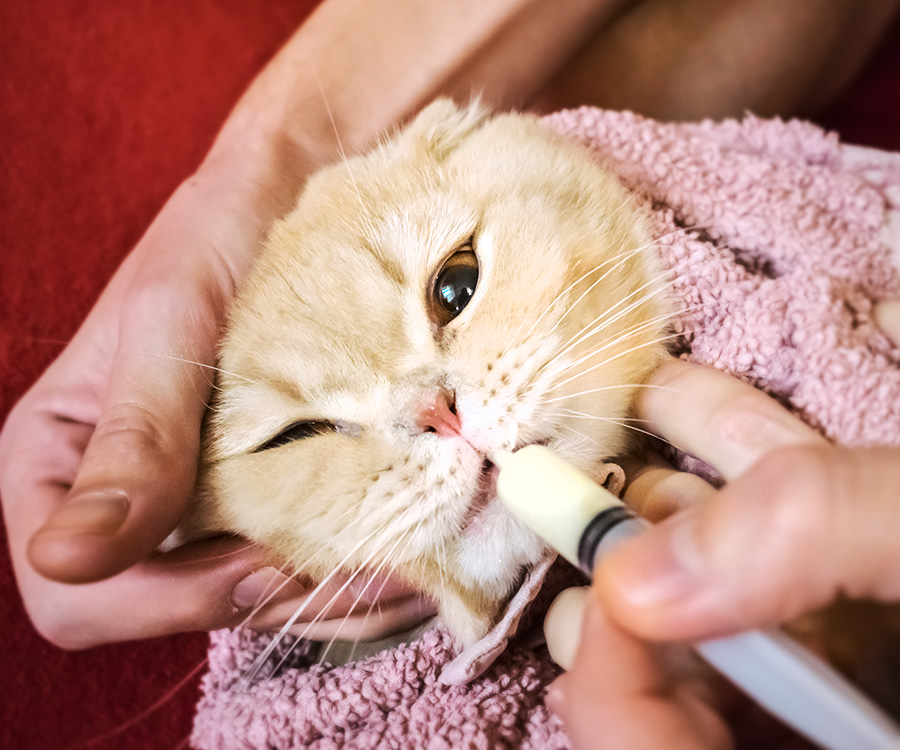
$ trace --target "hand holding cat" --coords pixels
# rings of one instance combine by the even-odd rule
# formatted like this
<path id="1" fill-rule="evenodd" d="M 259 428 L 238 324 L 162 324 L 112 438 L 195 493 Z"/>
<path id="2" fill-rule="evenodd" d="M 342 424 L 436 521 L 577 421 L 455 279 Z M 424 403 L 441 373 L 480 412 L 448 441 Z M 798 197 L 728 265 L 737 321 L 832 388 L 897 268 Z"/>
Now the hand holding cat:
<path id="1" fill-rule="evenodd" d="M 189 630 L 218 628 L 244 621 L 258 598 L 279 583 L 286 584 L 252 623 L 261 628 L 280 626 L 305 593 L 305 587 L 269 569 L 247 581 L 232 597 L 232 589 L 245 577 L 268 564 L 261 550 L 239 539 L 200 542 L 161 556 L 154 550 L 177 524 L 194 489 L 201 423 L 213 379 L 216 346 L 228 303 L 259 242 L 283 200 L 293 199 L 293 186 L 279 184 L 264 151 L 249 150 L 214 154 L 201 169 L 178 189 L 110 283 L 70 345 L 13 411 L 0 440 L 0 485 L 13 562 L 25 604 L 37 628 L 52 642 L 72 648 Z M 370 618 L 366 628 L 377 633 L 398 614 L 402 622 L 422 616 L 405 591 L 388 592 L 401 600 L 398 611 L 388 604 L 386 619 Z M 328 616 L 341 619 L 355 600 L 348 591 Z M 321 637 L 330 637 L 334 625 L 326 622 Z"/>
<path id="2" fill-rule="evenodd" d="M 693 640 L 784 621 L 828 604 L 840 594 L 889 602 L 900 601 L 896 528 L 900 516 L 895 497 L 900 477 L 900 451 L 893 449 L 851 450 L 833 447 L 762 393 L 717 372 L 674 361 L 659 370 L 652 382 L 669 390 L 646 389 L 639 408 L 663 437 L 714 465 L 729 482 L 720 492 L 693 476 L 656 464 L 634 478 L 626 498 L 650 517 L 684 509 L 609 555 L 598 571 L 593 588 L 578 602 L 573 595 L 556 611 L 547 626 L 552 649 L 571 657 L 573 668 L 551 690 L 551 702 L 564 719 L 577 745 L 587 747 L 599 728 L 613 747 L 659 746 L 698 747 L 730 747 L 729 728 L 714 708 L 709 685 L 699 678 L 676 679 L 669 665 L 672 651 L 649 646 L 645 641 Z M 745 715 L 739 731 L 760 731 L 763 715 Z M 571 624 L 581 606 L 586 606 L 577 653 L 573 643 L 580 637 Z"/>
<path id="3" fill-rule="evenodd" d="M 259 550 L 239 541 L 205 543 L 161 557 L 153 551 L 179 521 L 194 485 L 201 420 L 211 385 L 216 347 L 228 303 L 267 227 L 293 201 L 299 183 L 317 166 L 365 146 L 443 89 L 469 93 L 475 80 L 486 101 L 507 106 L 529 100 L 592 27 L 613 12 L 615 4 L 574 2 L 546 6 L 514 0 L 433 5 L 412 1 L 331 0 L 318 9 L 255 80 L 224 125 L 210 158 L 180 187 L 120 269 L 71 344 L 12 412 L 0 438 L 0 489 L 16 577 L 28 611 L 39 630 L 51 640 L 68 648 L 237 623 L 248 613 L 230 599 L 234 585 L 266 564 Z M 239 604 L 253 603 L 273 585 L 271 570 L 263 570 L 234 591 Z M 289 582 L 277 597 L 280 602 L 295 600 L 304 589 Z M 268 628 L 279 619 L 274 606 L 253 621 Z M 381 604 L 385 622 L 392 622 L 392 609 Z"/>

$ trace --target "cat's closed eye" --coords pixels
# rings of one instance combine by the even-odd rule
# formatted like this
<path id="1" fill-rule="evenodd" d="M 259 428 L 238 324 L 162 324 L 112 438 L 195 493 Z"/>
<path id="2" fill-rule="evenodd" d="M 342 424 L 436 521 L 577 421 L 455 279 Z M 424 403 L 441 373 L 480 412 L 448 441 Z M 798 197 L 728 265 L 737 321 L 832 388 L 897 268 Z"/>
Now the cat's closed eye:
<path id="1" fill-rule="evenodd" d="M 470 241 L 452 254 L 444 263 L 437 274 L 432 289 L 431 305 L 433 314 L 439 326 L 445 326 L 459 315 L 469 302 L 474 294 L 479 274 L 479 263 Z"/>
<path id="2" fill-rule="evenodd" d="M 291 424 L 261 445 L 252 451 L 255 453 L 283 446 L 298 440 L 305 439 L 316 435 L 332 433 L 338 431 L 338 427 L 335 423 L 323 420 L 302 420 Z"/>

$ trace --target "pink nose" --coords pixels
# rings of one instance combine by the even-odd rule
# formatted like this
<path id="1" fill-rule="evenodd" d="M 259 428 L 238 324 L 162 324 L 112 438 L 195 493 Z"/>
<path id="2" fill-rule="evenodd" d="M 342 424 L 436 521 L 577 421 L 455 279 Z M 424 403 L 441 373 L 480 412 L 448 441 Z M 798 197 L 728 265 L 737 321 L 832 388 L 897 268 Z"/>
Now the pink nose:
<path id="1" fill-rule="evenodd" d="M 416 425 L 423 433 L 432 432 L 442 437 L 452 437 L 461 435 L 461 421 L 455 409 L 455 403 L 452 395 L 443 390 L 437 390 L 424 399 L 420 405 L 415 420 Z"/>

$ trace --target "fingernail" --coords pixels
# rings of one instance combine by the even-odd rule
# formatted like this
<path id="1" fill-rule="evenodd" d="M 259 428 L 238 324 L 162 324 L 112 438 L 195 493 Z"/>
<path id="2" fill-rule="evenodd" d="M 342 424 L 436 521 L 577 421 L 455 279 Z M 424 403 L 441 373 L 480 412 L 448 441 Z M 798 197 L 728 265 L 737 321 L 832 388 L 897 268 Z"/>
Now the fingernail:
<path id="1" fill-rule="evenodd" d="M 544 622 L 544 631 L 548 649 L 552 660 L 558 665 L 567 670 L 571 669 L 580 642 L 585 609 L 588 601 L 589 589 L 584 587 L 566 589 L 558 595 L 547 612 Z"/>
<path id="2" fill-rule="evenodd" d="M 613 575 L 619 595 L 633 606 L 640 607 L 664 605 L 686 597 L 698 589 L 701 583 L 704 565 L 696 544 L 693 524 L 687 512 L 632 540 L 610 561 L 615 570 Z"/>
<path id="3" fill-rule="evenodd" d="M 252 608 L 265 603 L 267 598 L 275 595 L 281 585 L 289 578 L 274 567 L 265 567 L 250 574 L 236 584 L 232 591 L 231 600 L 234 605 L 240 609 Z"/>
<path id="4" fill-rule="evenodd" d="M 129 501 L 123 496 L 112 496 L 104 494 L 77 497 L 67 502 L 49 519 L 42 531 L 111 535 L 119 529 L 127 517 L 129 509 Z"/>

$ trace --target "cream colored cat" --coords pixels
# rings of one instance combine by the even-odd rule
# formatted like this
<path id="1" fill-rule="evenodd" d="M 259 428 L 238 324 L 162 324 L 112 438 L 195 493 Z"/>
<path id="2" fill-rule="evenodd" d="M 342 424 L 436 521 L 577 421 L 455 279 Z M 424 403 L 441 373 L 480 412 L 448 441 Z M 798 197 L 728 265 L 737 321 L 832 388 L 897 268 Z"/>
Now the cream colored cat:
<path id="1" fill-rule="evenodd" d="M 524 568 L 542 556 L 542 543 L 494 498 L 490 450 L 506 446 L 514 429 L 519 445 L 540 441 L 588 471 L 627 446 L 625 427 L 636 388 L 662 356 L 669 306 L 645 222 L 631 195 L 583 149 L 548 131 L 530 116 L 488 116 L 476 106 L 461 110 L 441 99 L 424 110 L 408 127 L 368 155 L 323 170 L 311 179 L 293 212 L 273 227 L 265 248 L 235 304 L 224 344 L 202 479 L 207 525 L 233 530 L 268 547 L 290 566 L 318 579 L 337 569 L 387 568 L 435 598 L 441 616 L 462 647 L 485 634 Z"/>

